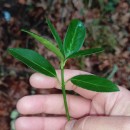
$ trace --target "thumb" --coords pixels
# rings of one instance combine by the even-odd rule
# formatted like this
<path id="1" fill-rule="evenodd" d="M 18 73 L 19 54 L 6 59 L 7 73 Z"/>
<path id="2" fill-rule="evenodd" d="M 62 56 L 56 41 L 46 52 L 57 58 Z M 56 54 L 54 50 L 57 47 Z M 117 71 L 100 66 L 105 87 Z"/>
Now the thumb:
<path id="1" fill-rule="evenodd" d="M 117 116 L 107 117 L 103 116 L 105 117 L 101 116 L 87 116 L 87 117 L 77 120 L 72 120 L 68 122 L 65 126 L 65 129 L 63 130 L 130 130 L 130 117 L 120 116 L 121 117 Z"/>

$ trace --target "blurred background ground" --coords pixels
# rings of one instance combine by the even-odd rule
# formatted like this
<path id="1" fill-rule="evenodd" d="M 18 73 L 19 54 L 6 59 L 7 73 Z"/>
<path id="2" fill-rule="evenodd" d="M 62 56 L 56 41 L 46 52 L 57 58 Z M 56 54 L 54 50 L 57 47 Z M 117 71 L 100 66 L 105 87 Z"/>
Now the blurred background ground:
<path id="1" fill-rule="evenodd" d="M 56 28 L 62 38 L 64 37 L 67 27 L 72 18 L 77 18 L 81 20 L 85 23 L 87 32 L 87 36 L 84 44 L 84 48 L 101 47 L 105 49 L 104 53 L 98 55 L 94 55 L 90 57 L 84 57 L 76 59 L 69 60 L 65 68 L 74 69 L 79 69 L 93 73 L 110 79 L 116 83 L 130 89 L 130 0 L 79 0 L 81 1 L 73 0 L 8 0 L 0 0 L 0 130 L 14 130 L 13 126 L 11 126 L 11 122 L 16 118 L 18 114 L 15 108 L 17 100 L 26 95 L 37 93 L 53 93 L 57 90 L 48 91 L 38 90 L 33 90 L 29 84 L 28 80 L 30 75 L 33 73 L 31 70 L 8 54 L 7 48 L 12 47 L 20 47 L 27 48 L 35 50 L 41 54 L 46 58 L 52 63 L 54 67 L 58 69 L 59 63 L 55 55 L 47 50 L 44 46 L 40 44 L 32 38 L 21 31 L 22 28 L 27 29 L 53 40 L 53 38 L 47 26 L 45 18 L 49 18 Z"/>

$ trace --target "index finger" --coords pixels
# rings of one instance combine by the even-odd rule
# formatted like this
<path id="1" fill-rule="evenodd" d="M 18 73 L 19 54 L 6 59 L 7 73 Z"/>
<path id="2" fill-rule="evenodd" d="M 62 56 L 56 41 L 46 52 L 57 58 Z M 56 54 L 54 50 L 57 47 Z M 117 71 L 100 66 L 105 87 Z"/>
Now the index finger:
<path id="1" fill-rule="evenodd" d="M 56 78 L 49 77 L 39 73 L 34 73 L 30 78 L 30 83 L 33 87 L 38 88 L 42 88 L 46 89 L 53 88 L 61 89 L 61 85 L 60 84 L 57 80 Z M 72 90 L 84 97 L 90 99 L 92 99 L 97 93 L 98 92 L 89 91 L 91 90 L 86 90 L 82 88 L 80 88 L 76 86 L 69 81 L 68 83 L 67 81 L 65 88 L 66 86 L 66 90 Z M 66 69 L 64 73 L 64 75 L 65 81 L 66 81 L 72 77 L 77 75 L 84 74 L 91 74 L 83 71 L 75 70 L 68 70 Z M 55 71 L 57 72 L 57 75 L 60 81 L 61 78 L 61 73 L 60 75 L 61 71 L 59 70 Z"/>

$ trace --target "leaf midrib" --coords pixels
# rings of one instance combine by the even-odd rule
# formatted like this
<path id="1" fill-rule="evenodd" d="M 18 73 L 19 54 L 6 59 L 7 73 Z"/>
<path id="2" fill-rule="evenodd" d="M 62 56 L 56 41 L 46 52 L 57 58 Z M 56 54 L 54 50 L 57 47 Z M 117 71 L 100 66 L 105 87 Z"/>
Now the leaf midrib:
<path id="1" fill-rule="evenodd" d="M 72 58 L 70 57 L 82 56 L 84 55 L 87 56 L 98 53 L 103 52 L 103 50 L 97 51 L 98 52 L 93 52 L 91 53 L 87 52 L 87 51 L 86 49 L 86 53 L 81 51 L 75 53 L 67 57 L 69 57 Z M 89 51 L 89 49 L 87 50 Z M 83 51 L 84 51 L 84 50 L 83 49 Z M 80 52 L 81 52 L 81 53 L 80 54 Z M 88 54 L 87 55 L 87 53 L 88 53 Z"/>
<path id="2" fill-rule="evenodd" d="M 22 31 L 30 35 L 31 36 L 40 43 L 44 45 L 44 46 L 55 54 L 56 54 L 56 56 L 60 59 L 64 59 L 64 57 L 59 49 L 54 45 L 53 44 L 52 42 L 41 36 L 32 32 L 24 30 L 23 28 Z M 47 44 L 46 45 L 46 43 L 47 43 Z"/>
<path id="3" fill-rule="evenodd" d="M 75 38 L 75 36 L 77 31 L 78 26 L 77 25 L 75 30 L 76 30 L 74 33 L 74 36 L 72 38 L 70 43 L 74 43 L 73 42 Z M 70 48 L 74 45 L 72 44 L 68 44 L 71 45 L 68 47 Z M 69 53 L 70 53 L 70 49 L 69 48 Z M 71 54 L 69 54 L 69 55 L 70 55 Z"/>
<path id="4" fill-rule="evenodd" d="M 106 88 L 106 87 L 99 85 L 98 85 L 91 83 L 80 80 L 74 79 L 71 80 L 76 80 L 81 82 L 91 84 L 89 85 L 97 86 L 101 87 Z"/>

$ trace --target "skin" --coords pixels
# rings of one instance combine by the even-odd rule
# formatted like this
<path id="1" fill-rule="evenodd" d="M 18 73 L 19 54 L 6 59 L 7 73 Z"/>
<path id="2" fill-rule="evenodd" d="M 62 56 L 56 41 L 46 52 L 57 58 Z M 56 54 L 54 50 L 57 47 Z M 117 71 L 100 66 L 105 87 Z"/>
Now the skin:
<path id="1" fill-rule="evenodd" d="M 106 93 L 99 93 L 87 90 L 77 87 L 70 82 L 67 82 L 66 86 L 66 90 L 72 90 L 79 94 L 81 96 L 67 95 L 67 98 L 70 115 L 73 118 L 68 122 L 65 116 L 65 111 L 64 107 L 63 98 L 61 94 L 36 95 L 26 96 L 19 100 L 17 104 L 17 108 L 20 113 L 24 115 L 23 117 L 19 117 L 16 121 L 15 124 L 16 130 L 130 130 L 130 92 L 124 88 L 119 86 L 120 91 L 118 92 Z M 48 77 L 44 75 L 38 73 L 34 73 L 30 78 L 30 83 L 33 87 L 41 89 L 50 89 L 55 88 L 60 89 L 60 85 L 55 78 Z M 65 80 L 66 80 L 76 75 L 81 74 L 85 74 L 86 72 L 75 70 L 65 70 Z M 45 113 L 53 115 L 53 114 L 56 116 L 51 116 L 45 117 L 44 114 L 43 115 L 42 117 L 38 116 L 33 116 L 36 114 L 40 114 L 40 113 Z M 57 74 L 60 80 L 60 72 L 58 69 Z M 32 116 L 27 116 L 25 115 L 34 115 Z"/>

